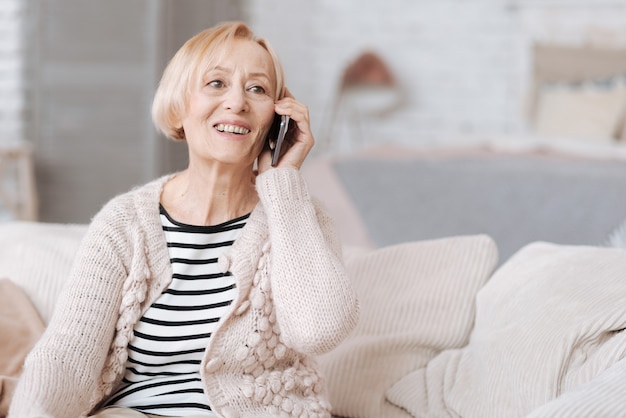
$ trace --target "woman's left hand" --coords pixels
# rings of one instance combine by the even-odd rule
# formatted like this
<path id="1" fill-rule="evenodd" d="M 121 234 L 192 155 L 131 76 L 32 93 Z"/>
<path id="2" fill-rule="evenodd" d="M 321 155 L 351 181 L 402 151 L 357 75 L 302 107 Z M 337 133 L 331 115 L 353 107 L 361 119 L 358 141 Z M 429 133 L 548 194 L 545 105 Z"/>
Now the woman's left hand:
<path id="1" fill-rule="evenodd" d="M 275 103 L 275 112 L 281 115 L 289 116 L 291 120 L 287 134 L 281 148 L 281 154 L 278 160 L 276 167 L 292 167 L 300 169 L 306 157 L 309 153 L 313 146 L 315 141 L 310 129 L 309 112 L 307 107 L 303 104 L 297 101 L 289 91 L 285 88 L 285 97 Z M 271 153 L 267 145 L 259 157 L 258 165 L 259 173 L 263 172 L 271 167 Z"/>

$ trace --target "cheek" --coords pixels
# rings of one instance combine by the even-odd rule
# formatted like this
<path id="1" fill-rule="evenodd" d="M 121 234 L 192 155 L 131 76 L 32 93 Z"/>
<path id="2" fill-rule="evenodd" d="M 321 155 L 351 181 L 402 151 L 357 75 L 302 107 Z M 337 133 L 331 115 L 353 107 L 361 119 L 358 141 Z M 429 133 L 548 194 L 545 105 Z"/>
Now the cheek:
<path id="1" fill-rule="evenodd" d="M 261 123 L 261 124 L 264 128 L 261 131 L 263 138 L 266 138 L 270 131 L 275 118 L 274 107 L 272 103 L 272 106 L 266 114 Z"/>

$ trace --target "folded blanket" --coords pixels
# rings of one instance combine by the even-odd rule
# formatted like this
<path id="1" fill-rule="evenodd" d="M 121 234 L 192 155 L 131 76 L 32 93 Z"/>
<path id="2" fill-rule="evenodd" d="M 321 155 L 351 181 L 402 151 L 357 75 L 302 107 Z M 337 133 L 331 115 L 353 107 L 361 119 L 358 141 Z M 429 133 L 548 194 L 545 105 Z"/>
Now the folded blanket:
<path id="1" fill-rule="evenodd" d="M 44 324 L 37 311 L 25 293 L 9 279 L 0 279 L 0 417 L 5 417 L 8 412 L 8 408 L 15 384 L 21 371 L 24 360 L 29 351 L 41 335 L 44 329 Z"/>

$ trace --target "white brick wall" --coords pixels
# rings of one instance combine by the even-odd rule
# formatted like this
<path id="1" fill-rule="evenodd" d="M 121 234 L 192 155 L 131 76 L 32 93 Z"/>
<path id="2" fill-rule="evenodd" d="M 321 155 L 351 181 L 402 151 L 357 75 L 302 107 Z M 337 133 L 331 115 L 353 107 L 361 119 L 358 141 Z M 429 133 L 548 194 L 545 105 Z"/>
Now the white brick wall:
<path id="1" fill-rule="evenodd" d="M 349 61 L 365 49 L 372 49 L 384 58 L 396 75 L 408 99 L 402 108 L 385 118 L 371 119 L 363 124 L 363 142 L 390 141 L 419 145 L 445 142 L 461 135 L 494 134 L 520 135 L 527 129 L 524 110 L 530 81 L 530 47 L 535 40 L 550 41 L 572 44 L 594 43 L 620 47 L 626 45 L 626 0 L 341 0 L 248 0 L 247 13 L 250 24 L 257 33 L 268 38 L 282 58 L 287 74 L 287 80 L 295 95 L 310 106 L 313 128 L 319 140 L 326 132 L 333 95 L 342 72 Z M 341 143 L 349 133 L 341 128 L 332 140 Z"/>
<path id="2" fill-rule="evenodd" d="M 22 75 L 23 61 L 21 56 L 22 46 L 20 33 L 23 13 L 22 0 L 0 0 L 0 144 L 20 140 L 23 134 L 23 124 L 21 119 L 24 112 L 24 97 L 22 89 Z"/>

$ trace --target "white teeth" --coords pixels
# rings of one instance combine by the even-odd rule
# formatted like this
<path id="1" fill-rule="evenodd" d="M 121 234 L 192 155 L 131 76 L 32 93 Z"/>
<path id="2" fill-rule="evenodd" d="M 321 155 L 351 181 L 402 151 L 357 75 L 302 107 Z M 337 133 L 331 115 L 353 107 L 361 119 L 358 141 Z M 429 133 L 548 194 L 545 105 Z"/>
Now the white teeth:
<path id="1" fill-rule="evenodd" d="M 243 127 L 231 125 L 222 124 L 218 124 L 217 126 L 216 124 L 216 129 L 221 132 L 226 132 L 240 134 L 246 134 L 250 132 L 250 130 Z"/>

